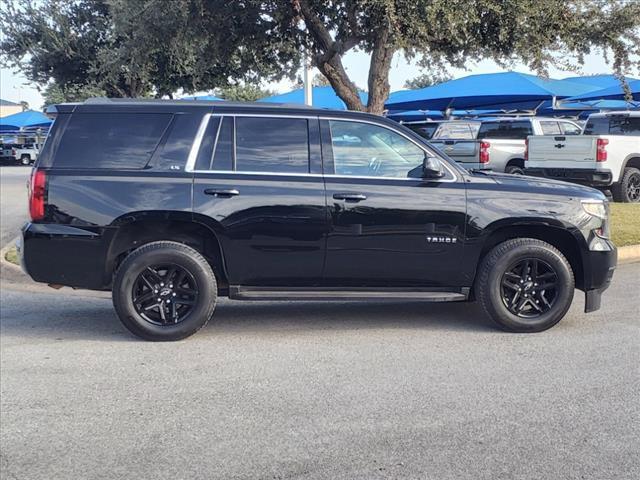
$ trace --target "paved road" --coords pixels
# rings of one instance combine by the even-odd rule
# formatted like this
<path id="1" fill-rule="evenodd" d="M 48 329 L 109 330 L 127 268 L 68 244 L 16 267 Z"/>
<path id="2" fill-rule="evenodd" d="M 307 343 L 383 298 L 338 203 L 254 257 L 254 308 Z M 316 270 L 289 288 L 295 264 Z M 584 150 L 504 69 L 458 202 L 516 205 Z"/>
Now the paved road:
<path id="1" fill-rule="evenodd" d="M 27 193 L 26 185 L 31 169 L 30 167 L 18 166 L 0 166 L 0 248 L 4 247 L 8 242 L 18 235 L 20 227 L 27 221 L 28 214 Z"/>
<path id="2" fill-rule="evenodd" d="M 195 336 L 179 343 L 153 344 L 135 340 L 119 325 L 108 298 L 70 292 L 22 292 L 5 285 L 1 293 L 1 478 L 6 479 L 157 479 L 161 478 L 238 479 L 378 479 L 387 478 L 438 479 L 640 479 L 640 299 L 637 294 L 640 264 L 621 266 L 599 312 L 584 316 L 580 296 L 563 322 L 547 333 L 524 335 L 500 333 L 480 318 L 477 307 L 468 304 L 254 303 L 221 302 L 215 321 Z"/>

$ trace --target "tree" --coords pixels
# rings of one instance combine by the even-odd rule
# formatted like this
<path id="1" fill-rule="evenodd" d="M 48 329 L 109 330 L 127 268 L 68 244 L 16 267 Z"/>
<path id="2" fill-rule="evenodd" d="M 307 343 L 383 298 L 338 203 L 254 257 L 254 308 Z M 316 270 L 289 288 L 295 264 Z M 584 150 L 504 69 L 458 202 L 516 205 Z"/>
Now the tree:
<path id="1" fill-rule="evenodd" d="M 231 0 L 25 0 L 27 7 L 7 7 L 18 12 L 17 16 L 3 15 L 2 59 L 25 70 L 29 79 L 43 86 L 52 77 L 58 84 L 98 85 L 110 95 L 169 94 L 181 88 L 188 92 L 224 87 L 241 82 L 256 84 L 288 77 L 293 80 L 306 54 L 350 109 L 381 113 L 389 93 L 389 75 L 394 55 L 403 54 L 429 71 L 443 71 L 450 67 L 463 68 L 467 62 L 491 58 L 506 68 L 518 61 L 545 75 L 551 65 L 569 69 L 584 63 L 585 55 L 597 49 L 611 55 L 616 73 L 628 73 L 640 64 L 640 1 L 616 0 Z M 370 55 L 367 83 L 368 104 L 361 103 L 357 88 L 344 67 L 343 57 L 353 49 Z"/>
<path id="2" fill-rule="evenodd" d="M 63 91 L 72 91 L 84 85 L 98 86 L 110 96 L 141 96 L 149 91 L 151 84 L 140 76 L 145 71 L 132 73 L 124 66 L 119 70 L 108 70 L 104 59 L 120 49 L 122 41 L 114 32 L 109 5 L 106 0 L 26 0 L 19 2 L 5 2 L 0 10 L 0 20 L 4 38 L 0 45 L 2 52 L 1 58 L 3 65 L 19 68 L 30 81 L 42 87 L 46 86 L 52 78 Z"/>
<path id="3" fill-rule="evenodd" d="M 325 76 L 320 73 L 316 73 L 313 78 L 312 81 L 312 85 L 315 86 L 331 86 L 331 85 L 329 81 Z"/>
<path id="4" fill-rule="evenodd" d="M 405 82 L 404 87 L 408 89 L 420 89 L 424 88 L 451 80 L 452 78 L 451 76 L 445 73 L 426 73 L 418 76 Z"/>
<path id="5" fill-rule="evenodd" d="M 99 87 L 94 85 L 78 85 L 68 84 L 63 87 L 54 82 L 51 82 L 43 89 L 44 107 L 61 103 L 70 102 L 81 102 L 89 98 L 107 96 L 107 92 Z"/>
<path id="6" fill-rule="evenodd" d="M 265 97 L 271 96 L 276 93 L 270 90 L 262 89 L 259 85 L 251 84 L 238 84 L 217 89 L 214 91 L 216 95 L 226 100 L 241 101 L 255 101 Z"/>

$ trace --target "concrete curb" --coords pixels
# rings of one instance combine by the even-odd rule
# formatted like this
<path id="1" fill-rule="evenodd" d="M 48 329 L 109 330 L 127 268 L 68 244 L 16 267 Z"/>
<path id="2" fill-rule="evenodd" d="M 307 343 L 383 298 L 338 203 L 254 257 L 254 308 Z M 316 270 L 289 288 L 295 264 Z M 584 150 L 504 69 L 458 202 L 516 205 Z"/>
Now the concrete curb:
<path id="1" fill-rule="evenodd" d="M 631 246 L 618 247 L 618 263 L 621 264 L 632 263 L 640 261 L 640 245 L 629 245 Z"/>

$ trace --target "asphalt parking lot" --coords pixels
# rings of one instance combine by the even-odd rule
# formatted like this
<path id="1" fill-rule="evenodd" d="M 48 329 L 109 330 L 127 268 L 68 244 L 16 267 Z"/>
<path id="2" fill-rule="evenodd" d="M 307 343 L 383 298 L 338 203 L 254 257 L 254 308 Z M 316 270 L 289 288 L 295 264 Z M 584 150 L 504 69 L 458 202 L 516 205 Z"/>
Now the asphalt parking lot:
<path id="1" fill-rule="evenodd" d="M 474 305 L 409 303 L 242 303 L 221 301 L 214 321 L 195 336 L 179 343 L 152 344 L 136 340 L 119 324 L 108 297 L 68 291 L 24 290 L 5 284 L 1 294 L 1 475 L 3 479 L 57 479 L 172 478 L 231 479 L 332 478 L 357 479 L 393 478 L 436 479 L 634 479 L 640 477 L 640 299 L 637 294 L 640 264 L 621 266 L 599 312 L 583 315 L 581 294 L 567 317 L 552 330 L 538 334 L 506 334 L 493 329 Z"/>

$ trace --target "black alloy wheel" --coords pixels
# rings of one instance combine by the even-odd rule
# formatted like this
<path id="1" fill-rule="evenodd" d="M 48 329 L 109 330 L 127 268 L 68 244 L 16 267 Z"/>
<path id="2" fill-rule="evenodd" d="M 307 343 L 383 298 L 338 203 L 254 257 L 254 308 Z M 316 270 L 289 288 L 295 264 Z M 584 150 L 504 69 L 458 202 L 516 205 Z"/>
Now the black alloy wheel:
<path id="1" fill-rule="evenodd" d="M 184 320 L 192 310 L 198 299 L 198 287 L 192 274 L 178 265 L 171 264 L 167 265 L 155 265 L 149 266 L 139 274 L 133 285 L 132 299 L 136 312 L 147 321 L 156 325 L 177 324 Z"/>
<path id="2" fill-rule="evenodd" d="M 503 303 L 511 313 L 522 318 L 536 318 L 550 310 L 554 305 L 557 295 L 557 288 L 558 276 L 554 269 L 547 263 L 536 258 L 528 258 L 523 260 L 519 260 L 508 268 L 503 275 L 501 281 L 501 290 Z"/>
<path id="3" fill-rule="evenodd" d="M 170 241 L 158 241 L 144 245 L 129 253 L 120 265 L 114 277 L 112 292 L 114 306 L 119 317 L 125 327 L 140 338 L 153 341 L 173 341 L 185 338 L 195 333 L 205 325 L 213 315 L 217 298 L 217 282 L 211 266 L 201 253 L 191 247 L 181 243 Z"/>
<path id="4" fill-rule="evenodd" d="M 474 288 L 476 298 L 487 315 L 497 323 L 504 330 L 523 333 L 544 331 L 560 321 L 570 308 L 574 294 L 575 280 L 571 266 L 566 257 L 555 247 L 539 239 L 529 238 L 513 238 L 500 243 L 491 249 L 481 261 L 476 278 Z"/>

